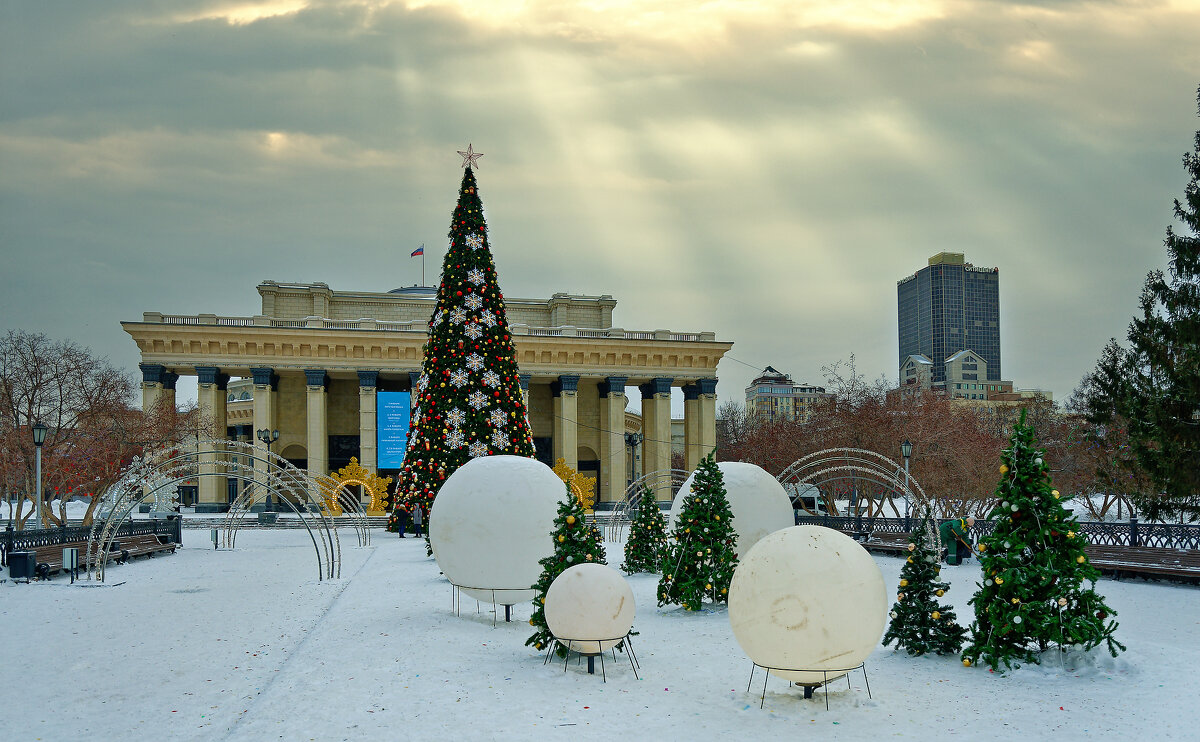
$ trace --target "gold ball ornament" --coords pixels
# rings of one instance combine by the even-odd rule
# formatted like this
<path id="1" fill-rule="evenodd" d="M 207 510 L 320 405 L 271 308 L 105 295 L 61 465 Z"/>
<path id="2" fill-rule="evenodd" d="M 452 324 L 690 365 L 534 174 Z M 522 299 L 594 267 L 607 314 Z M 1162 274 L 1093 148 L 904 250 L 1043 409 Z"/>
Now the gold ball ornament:
<path id="1" fill-rule="evenodd" d="M 1084 555 L 1081 555 L 1077 557 L 1076 562 L 1080 564 L 1084 563 L 1086 559 Z"/>
<path id="2" fill-rule="evenodd" d="M 940 612 L 936 611 L 932 612 L 931 617 L 934 621 L 940 619 Z"/>
<path id="3" fill-rule="evenodd" d="M 1015 605 L 1020 603 L 1019 599 L 1014 597 L 1014 598 L 1011 599 L 1011 603 Z"/>
<path id="4" fill-rule="evenodd" d="M 936 595 L 939 597 L 943 596 L 945 591 L 941 589 L 940 589 L 936 591 Z"/>
<path id="5" fill-rule="evenodd" d="M 1000 577 L 996 577 L 994 582 L 998 585 L 999 585 L 1003 584 L 1004 580 Z"/>
<path id="6" fill-rule="evenodd" d="M 1009 470 L 1007 466 L 1002 464 L 999 468 L 1000 473 L 1003 474 L 1007 473 Z"/>
<path id="7" fill-rule="evenodd" d="M 977 549 L 980 553 L 981 552 L 985 551 L 985 544 L 982 544 L 982 543 L 977 545 Z"/>
<path id="8" fill-rule="evenodd" d="M 964 666 L 969 667 L 971 666 L 972 662 L 970 658 L 963 658 L 962 662 Z"/>
<path id="9" fill-rule="evenodd" d="M 572 515 L 568 515 L 566 519 L 566 523 L 569 525 L 573 525 L 574 524 L 576 520 L 575 516 Z"/>
<path id="10" fill-rule="evenodd" d="M 916 546 L 914 543 L 909 543 L 907 547 L 908 551 L 912 552 L 913 551 L 915 550 Z"/>
<path id="11" fill-rule="evenodd" d="M 705 590 L 710 590 L 712 589 L 712 585 L 708 583 L 706 583 L 705 588 Z"/>
<path id="12" fill-rule="evenodd" d="M 565 541 L 565 536 L 560 534 L 558 537 L 558 541 L 561 543 Z"/>
<path id="13" fill-rule="evenodd" d="M 1065 598 L 1060 598 L 1057 602 L 1060 607 L 1065 607 L 1068 603 L 1067 599 Z"/>
<path id="14" fill-rule="evenodd" d="M 905 579 L 901 579 L 899 583 L 901 587 L 905 587 L 908 585 L 908 581 Z"/>
<path id="15" fill-rule="evenodd" d="M 1075 536 L 1075 532 L 1071 531 L 1069 531 L 1067 535 L 1068 539 L 1073 539 Z"/>

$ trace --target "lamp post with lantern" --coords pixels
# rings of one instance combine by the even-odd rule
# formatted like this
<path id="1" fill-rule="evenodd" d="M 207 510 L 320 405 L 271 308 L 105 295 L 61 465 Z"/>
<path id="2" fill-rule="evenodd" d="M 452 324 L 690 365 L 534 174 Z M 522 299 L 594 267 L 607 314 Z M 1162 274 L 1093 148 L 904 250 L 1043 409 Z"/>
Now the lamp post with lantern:
<path id="1" fill-rule="evenodd" d="M 269 453 L 271 444 L 278 440 L 279 436 L 279 429 L 270 430 L 265 428 L 256 430 L 257 439 L 264 444 Z M 270 488 L 268 486 L 265 511 L 269 512 L 273 510 L 273 502 Z"/>
<path id="2" fill-rule="evenodd" d="M 36 494 L 35 511 L 40 519 L 43 517 L 42 512 L 42 500 L 43 496 L 42 477 L 42 447 L 45 441 L 48 431 L 48 427 L 39 420 L 32 426 L 32 433 L 36 451 L 35 477 L 36 481 Z M 47 525 L 43 522 L 43 526 Z"/>
<path id="3" fill-rule="evenodd" d="M 911 491 L 909 483 L 909 465 L 913 447 L 910 441 L 906 438 L 901 444 L 901 451 L 904 461 L 904 467 L 905 481 L 904 485 L 905 493 L 905 523 L 907 529 L 909 526 Z"/>

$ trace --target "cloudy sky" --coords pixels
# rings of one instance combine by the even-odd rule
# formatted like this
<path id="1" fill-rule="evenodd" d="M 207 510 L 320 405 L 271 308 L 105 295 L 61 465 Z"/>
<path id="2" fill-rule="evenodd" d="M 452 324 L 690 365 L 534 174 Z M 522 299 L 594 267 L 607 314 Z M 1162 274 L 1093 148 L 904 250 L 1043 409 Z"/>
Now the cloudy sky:
<path id="1" fill-rule="evenodd" d="M 940 251 L 964 252 L 973 264 L 1000 267 L 1003 377 L 1066 398 L 1111 336 L 1123 336 L 1146 271 L 1164 265 L 1163 235 L 1187 180 L 1179 159 L 1193 145 L 1200 66 L 1200 1 L 828 0 L 488 0 L 233 0 L 73 2 L 0 1 L 0 313 L 4 325 L 76 340 L 134 370 L 137 350 L 118 325 L 144 312 L 255 315 L 259 280 L 324 281 L 335 289 L 383 291 L 420 282 L 420 262 L 408 253 L 424 242 L 431 280 L 440 266 L 467 143 L 484 153 L 478 174 L 503 289 L 509 296 L 542 297 L 560 291 L 616 296 L 615 324 L 631 329 L 711 330 L 736 345 L 719 370 L 721 399 L 738 398 L 757 368 L 770 364 L 801 381 L 820 382 L 822 367 L 853 354 L 866 377 L 897 375 L 896 283 Z"/>

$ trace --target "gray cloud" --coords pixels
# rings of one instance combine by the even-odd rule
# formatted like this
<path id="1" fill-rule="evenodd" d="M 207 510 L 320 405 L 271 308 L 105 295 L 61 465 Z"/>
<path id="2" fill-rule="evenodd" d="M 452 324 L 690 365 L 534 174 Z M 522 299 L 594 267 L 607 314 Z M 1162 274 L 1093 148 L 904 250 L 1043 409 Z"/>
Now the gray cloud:
<path id="1" fill-rule="evenodd" d="M 75 338 L 132 367 L 137 354 L 117 323 L 146 311 L 253 314 L 258 280 L 322 280 L 339 289 L 384 290 L 419 280 L 420 266 L 407 252 L 424 241 L 435 274 L 459 177 L 455 152 L 469 142 L 485 153 L 479 175 L 503 286 L 508 295 L 545 296 L 552 292 L 613 293 L 619 301 L 616 323 L 631 328 L 711 329 L 736 343 L 732 357 L 818 382 L 821 367 L 854 352 L 867 376 L 895 375 L 895 282 L 944 249 L 1000 269 L 1005 377 L 1066 396 L 1110 336 L 1122 336 L 1145 272 L 1163 264 L 1161 238 L 1185 179 L 1178 160 L 1194 133 L 1200 13 L 1177 6 L 1059 3 L 917 3 L 914 18 L 832 17 L 822 4 L 781 3 L 761 13 L 680 14 L 678 24 L 642 24 L 557 3 L 528 3 L 521 16 L 471 17 L 452 4 L 331 3 L 235 25 L 208 12 L 268 3 L 189 3 L 190 21 L 172 3 L 7 3 L 0 10 L 0 238 L 6 265 L 0 308 L 8 324 Z M 733 361 L 722 364 L 721 396 L 737 398 L 754 371 Z"/>

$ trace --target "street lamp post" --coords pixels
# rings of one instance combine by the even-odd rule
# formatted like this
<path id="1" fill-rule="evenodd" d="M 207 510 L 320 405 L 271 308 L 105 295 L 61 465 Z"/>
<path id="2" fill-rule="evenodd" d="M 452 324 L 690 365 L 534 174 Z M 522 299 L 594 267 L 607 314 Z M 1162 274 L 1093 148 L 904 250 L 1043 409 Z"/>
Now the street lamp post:
<path id="1" fill-rule="evenodd" d="M 33 438 L 36 450 L 36 497 L 35 510 L 40 518 L 41 516 L 43 492 L 42 487 L 42 447 L 45 441 L 48 430 L 47 426 L 38 420 L 32 428 Z"/>
<path id="2" fill-rule="evenodd" d="M 256 431 L 256 435 L 259 441 L 263 443 L 269 454 L 271 444 L 278 440 L 279 434 L 279 430 L 269 430 L 264 428 Z M 273 502 L 270 488 L 268 486 L 265 509 L 268 513 L 273 510 Z"/>
<path id="3" fill-rule="evenodd" d="M 911 490 L 909 483 L 909 464 L 912 451 L 912 443 L 906 438 L 901 444 L 901 451 L 904 461 L 905 485 L 905 522 L 907 528 L 910 515 Z"/>
<path id="4" fill-rule="evenodd" d="M 634 470 L 636 463 L 636 447 L 643 441 L 643 434 L 635 432 L 633 433 L 627 432 L 624 435 L 626 445 L 629 449 L 629 466 L 627 476 L 627 487 L 633 480 L 637 478 Z"/>

